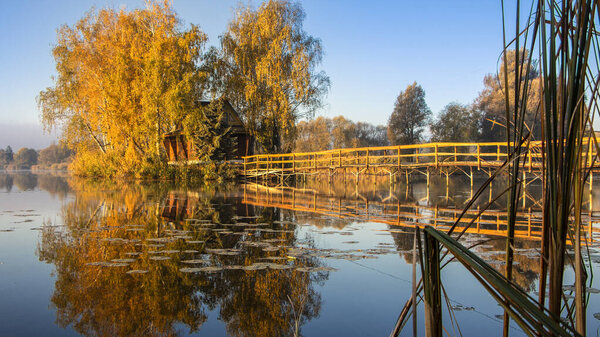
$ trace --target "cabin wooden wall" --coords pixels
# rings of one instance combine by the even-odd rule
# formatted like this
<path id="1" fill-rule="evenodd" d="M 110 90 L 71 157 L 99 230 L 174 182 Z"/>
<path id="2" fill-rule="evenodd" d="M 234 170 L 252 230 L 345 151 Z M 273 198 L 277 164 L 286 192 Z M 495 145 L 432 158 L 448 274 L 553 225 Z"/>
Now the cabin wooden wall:
<path id="1" fill-rule="evenodd" d="M 187 141 L 182 134 L 170 134 L 163 137 L 163 144 L 165 148 L 166 154 L 169 162 L 180 161 L 198 160 L 198 156 L 191 142 Z M 225 158 L 229 160 L 234 159 L 239 159 L 244 156 L 252 155 L 254 152 L 254 138 L 246 133 L 238 133 L 231 136 L 236 142 L 236 146 L 231 154 Z"/>

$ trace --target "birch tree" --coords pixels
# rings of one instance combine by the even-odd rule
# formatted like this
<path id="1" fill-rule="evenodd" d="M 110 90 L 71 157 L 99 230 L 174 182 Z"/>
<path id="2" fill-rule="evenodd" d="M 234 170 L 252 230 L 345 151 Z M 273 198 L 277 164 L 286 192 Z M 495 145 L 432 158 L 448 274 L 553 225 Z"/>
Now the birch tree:
<path id="1" fill-rule="evenodd" d="M 316 70 L 323 57 L 322 41 L 311 36 L 303 28 L 304 12 L 300 4 L 278 0 L 271 0 L 264 3 L 256 10 L 246 7 L 239 8 L 221 39 L 221 50 L 213 50 L 215 85 L 216 94 L 226 96 L 240 111 L 249 129 L 268 152 L 278 152 L 291 149 L 295 136 L 295 124 L 299 118 L 313 116 L 315 111 L 324 105 L 322 100 L 329 87 L 329 79 L 324 72 Z"/>
<path id="2" fill-rule="evenodd" d="M 131 11 L 107 9 L 89 12 L 73 26 L 64 25 L 58 29 L 56 44 L 52 51 L 56 64 L 56 75 L 53 85 L 40 92 L 38 99 L 42 122 L 46 129 L 57 128 L 62 131 L 62 139 L 79 153 L 86 152 L 97 152 L 100 157 L 111 156 L 118 164 L 121 158 L 127 157 L 129 163 L 135 163 L 150 158 L 158 159 L 161 150 L 160 137 L 163 132 L 169 131 L 181 122 L 189 112 L 197 107 L 206 77 L 199 67 L 206 36 L 196 25 L 184 28 L 168 2 L 148 2 L 145 8 Z"/>

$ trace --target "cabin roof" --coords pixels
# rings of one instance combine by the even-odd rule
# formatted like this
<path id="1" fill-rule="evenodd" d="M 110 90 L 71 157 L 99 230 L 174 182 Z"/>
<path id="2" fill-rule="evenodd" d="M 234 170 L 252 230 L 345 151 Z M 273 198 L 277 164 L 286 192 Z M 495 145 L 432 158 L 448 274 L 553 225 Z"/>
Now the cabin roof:
<path id="1" fill-rule="evenodd" d="M 225 120 L 227 125 L 231 128 L 232 133 L 237 134 L 249 134 L 248 130 L 246 129 L 245 124 L 242 120 L 237 112 L 229 102 L 229 101 L 223 98 L 223 108 L 226 114 Z M 183 130 L 180 127 L 176 129 L 169 132 L 163 133 L 162 137 L 165 138 L 181 134 Z M 210 104 L 213 101 L 207 100 L 201 100 L 200 105 L 204 107 Z"/>
<path id="2" fill-rule="evenodd" d="M 226 112 L 226 119 L 227 123 L 232 129 L 236 133 L 247 133 L 244 122 L 243 122 L 238 113 L 233 107 L 229 101 L 223 98 L 222 102 L 224 111 Z M 199 103 L 204 106 L 210 105 L 212 101 L 207 100 L 203 100 Z"/>

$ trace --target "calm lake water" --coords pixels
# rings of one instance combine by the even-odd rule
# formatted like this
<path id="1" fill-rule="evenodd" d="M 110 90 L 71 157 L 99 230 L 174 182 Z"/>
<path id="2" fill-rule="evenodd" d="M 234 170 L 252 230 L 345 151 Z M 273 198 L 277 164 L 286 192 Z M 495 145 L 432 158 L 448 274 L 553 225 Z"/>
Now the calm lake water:
<path id="1" fill-rule="evenodd" d="M 47 174 L 0 173 L 0 336 L 291 336 L 388 336 L 405 302 L 411 295 L 413 230 L 415 222 L 441 227 L 450 226 L 472 193 L 469 180 L 434 178 L 429 191 L 423 181 L 391 186 L 385 182 L 363 181 L 359 184 L 317 184 L 280 188 L 254 184 L 222 186 L 217 190 L 204 187 L 184 187 L 163 183 L 100 183 Z M 502 309 L 457 261 L 442 269 L 442 280 L 463 335 L 476 337 L 487 331 L 500 336 Z M 515 281 L 533 295 L 537 294 L 540 181 L 530 181 L 519 219 Z M 503 210 L 506 200 L 499 198 L 460 240 L 466 247 L 479 243 L 474 252 L 503 271 Z M 593 241 L 589 250 L 595 274 L 600 258 L 597 229 L 600 194 L 596 188 L 586 196 L 589 208 L 584 217 Z M 588 334 L 597 335 L 600 321 L 593 316 L 600 311 L 600 285 L 595 277 L 589 289 Z M 481 207 L 505 188 L 500 183 L 484 193 L 474 208 Z M 422 307 L 418 315 L 420 333 L 424 335 Z M 568 297 L 572 277 L 568 273 L 565 288 Z M 446 312 L 445 325 L 452 334 L 453 328 Z M 410 322 L 402 335 L 413 335 Z M 513 335 L 523 335 L 515 325 Z"/>

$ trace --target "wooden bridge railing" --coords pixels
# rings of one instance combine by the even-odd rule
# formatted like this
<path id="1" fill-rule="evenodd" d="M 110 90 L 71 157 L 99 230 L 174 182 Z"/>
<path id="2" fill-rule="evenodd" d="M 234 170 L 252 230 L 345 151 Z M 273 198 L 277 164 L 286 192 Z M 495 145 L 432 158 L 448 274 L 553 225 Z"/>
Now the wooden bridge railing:
<path id="1" fill-rule="evenodd" d="M 315 152 L 292 153 L 282 154 L 265 154 L 243 157 L 244 176 L 260 176 L 274 174 L 291 174 L 304 173 L 326 169 L 332 170 L 339 169 L 362 169 L 385 168 L 389 170 L 394 169 L 411 169 L 435 167 L 476 167 L 477 169 L 501 166 L 505 160 L 508 152 L 506 142 L 492 142 L 488 143 L 432 143 L 409 145 L 337 149 Z M 523 146 L 523 165 L 528 171 L 541 170 L 542 164 L 541 142 L 529 142 Z M 599 163 L 595 160 L 595 151 L 590 146 L 590 151 L 584 154 L 588 166 L 595 166 Z"/>

